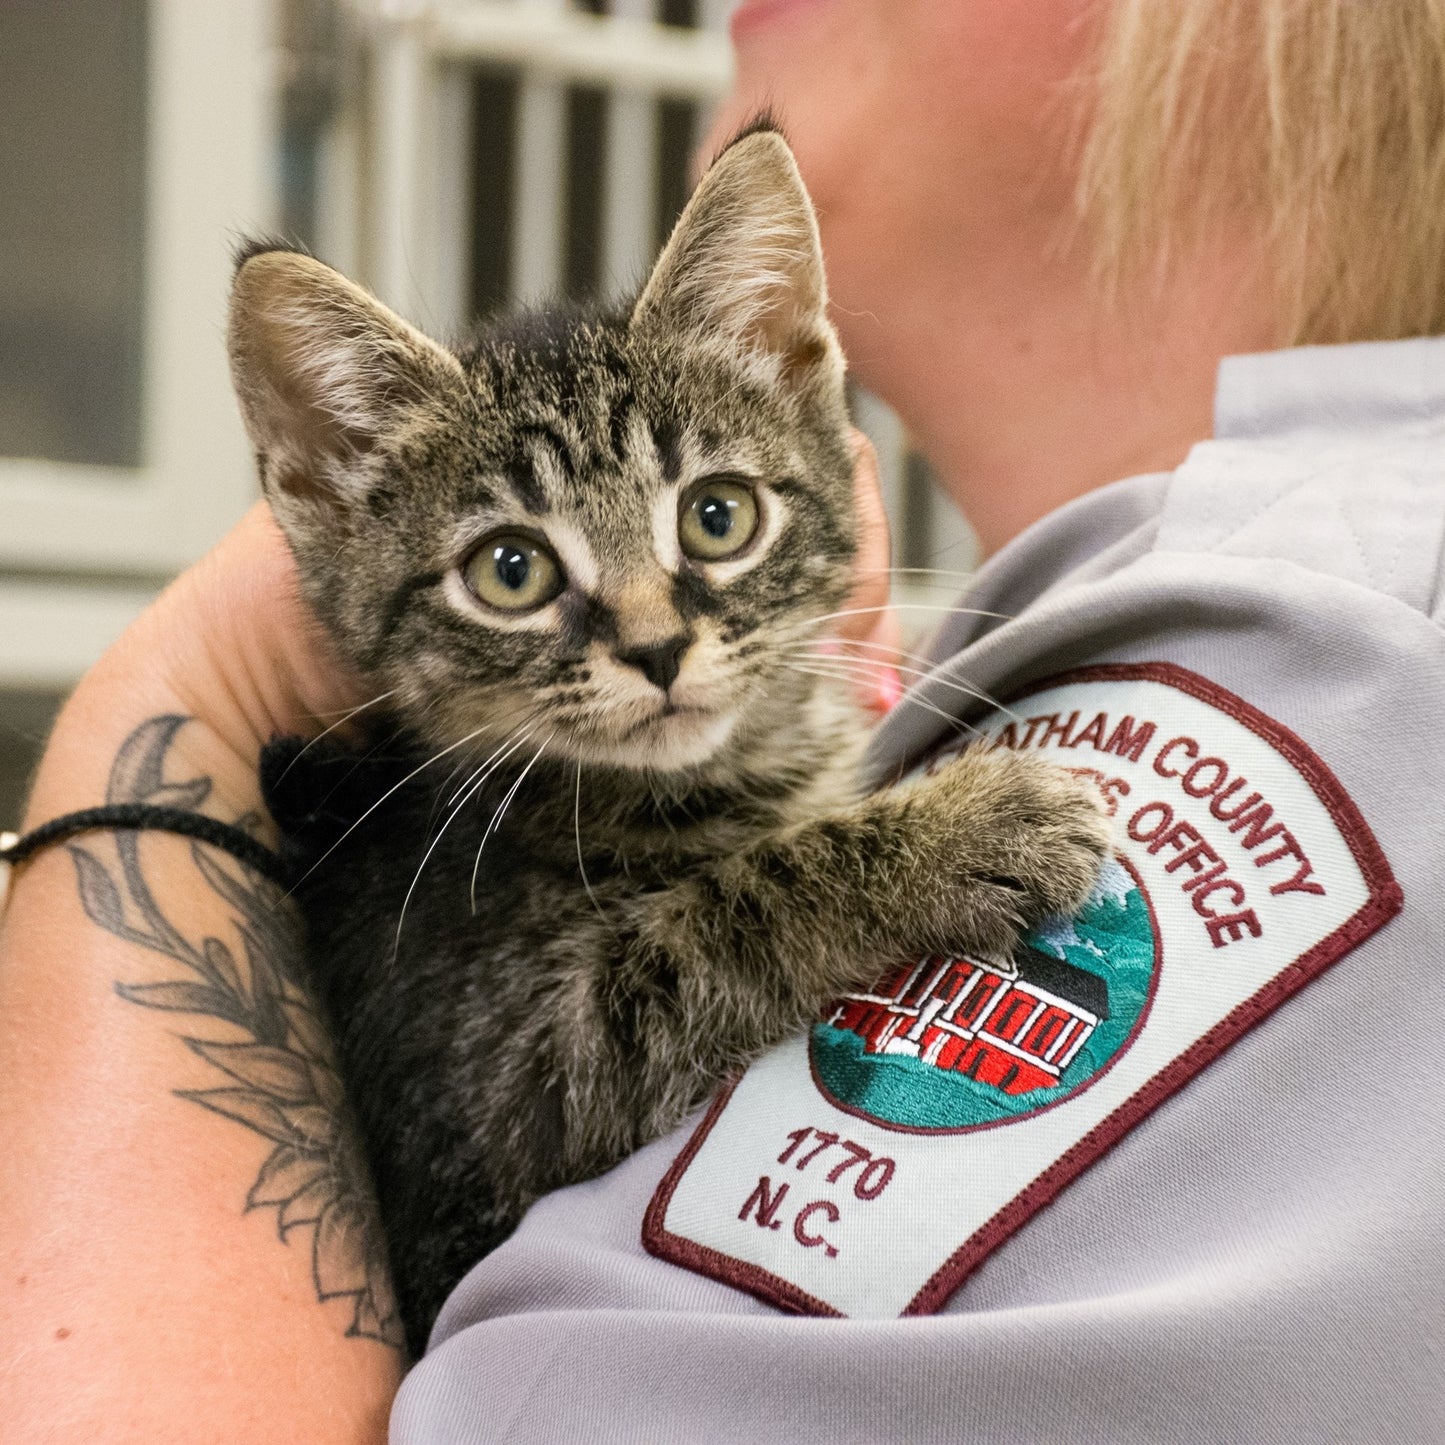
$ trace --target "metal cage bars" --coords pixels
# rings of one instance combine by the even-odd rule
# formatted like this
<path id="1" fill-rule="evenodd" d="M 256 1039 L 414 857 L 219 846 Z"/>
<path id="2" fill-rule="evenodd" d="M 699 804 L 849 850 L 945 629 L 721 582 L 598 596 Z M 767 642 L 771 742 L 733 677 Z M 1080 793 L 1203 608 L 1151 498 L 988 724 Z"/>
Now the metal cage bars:
<path id="1" fill-rule="evenodd" d="M 655 105 L 665 98 L 694 102 L 701 121 L 731 84 L 732 56 L 723 31 L 732 0 L 699 0 L 695 29 L 657 23 L 658 0 L 611 0 L 605 16 L 570 7 L 568 0 L 380 0 L 364 11 L 371 68 L 369 131 L 375 150 L 369 201 L 370 281 L 386 300 L 423 325 L 454 333 L 470 322 L 466 262 L 471 242 L 463 196 L 467 182 L 467 80 L 478 69 L 509 71 L 518 78 L 511 146 L 515 176 L 507 267 L 510 299 L 523 303 L 563 294 L 566 268 L 568 88 L 580 85 L 600 88 L 608 97 L 599 229 L 599 291 L 621 296 L 643 276 L 655 250 L 658 209 Z M 894 558 L 909 566 L 967 570 L 977 556 L 973 536 L 954 507 L 933 488 L 896 415 L 869 393 L 857 393 L 856 417 L 877 448 L 885 501 L 894 526 Z M 901 576 L 894 592 L 916 605 L 940 601 L 942 589 Z"/>

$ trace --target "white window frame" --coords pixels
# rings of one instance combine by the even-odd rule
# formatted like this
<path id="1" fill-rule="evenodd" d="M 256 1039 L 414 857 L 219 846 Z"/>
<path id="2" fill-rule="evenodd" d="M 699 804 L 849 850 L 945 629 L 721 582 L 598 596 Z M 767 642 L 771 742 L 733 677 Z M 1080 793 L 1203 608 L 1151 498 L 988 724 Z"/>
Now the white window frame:
<path id="1" fill-rule="evenodd" d="M 274 0 L 149 0 L 142 465 L 125 469 L 0 456 L 0 686 L 65 687 L 86 668 L 164 582 L 224 533 L 257 495 L 253 463 L 240 425 L 225 362 L 224 325 L 233 241 L 276 224 L 277 93 Z M 606 18 L 579 13 L 564 0 L 343 0 L 368 57 L 369 84 L 347 97 L 326 138 L 318 201 L 320 253 L 370 285 L 402 313 L 444 336 L 464 326 L 468 68 L 480 62 L 515 67 L 522 81 L 516 139 L 523 186 L 514 220 L 513 299 L 526 302 L 553 291 L 560 279 L 565 86 L 568 81 L 601 84 L 618 99 L 609 109 L 602 245 L 604 289 L 623 294 L 650 261 L 654 209 L 651 100 L 662 95 L 712 102 L 731 86 L 732 59 L 723 31 L 731 0 L 702 0 L 703 29 L 685 33 L 653 23 L 654 0 L 613 0 Z M 863 395 L 859 419 L 878 444 L 886 500 L 897 513 L 905 439 L 895 416 Z M 929 529 L 934 546 L 963 531 L 951 508 L 939 498 Z"/>
<path id="2" fill-rule="evenodd" d="M 153 0 L 148 9 L 147 129 L 141 466 L 129 469 L 0 456 L 0 577 L 12 594 L 16 572 L 161 576 L 179 570 L 219 536 L 256 495 L 255 476 L 230 386 L 223 343 L 232 246 L 241 235 L 275 224 L 272 181 L 273 89 L 267 77 L 270 6 L 267 0 Z"/>
<path id="3" fill-rule="evenodd" d="M 412 320 L 445 333 L 465 323 L 458 264 L 466 241 L 455 201 L 462 188 L 465 66 L 490 63 L 518 70 L 522 80 L 517 126 L 518 170 L 527 182 L 518 194 L 512 246 L 513 300 L 530 303 L 557 293 L 561 279 L 565 83 L 601 84 L 619 101 L 610 110 L 602 244 L 605 288 L 617 292 L 638 281 L 652 258 L 652 122 L 648 103 L 655 97 L 688 98 L 707 105 L 726 94 L 732 79 L 732 52 L 720 28 L 724 5 L 706 0 L 704 29 L 684 32 L 652 22 L 653 0 L 613 0 L 611 15 L 601 17 L 569 9 L 563 0 L 359 0 L 372 67 L 367 121 L 377 149 L 367 200 L 367 280 L 384 300 Z"/>

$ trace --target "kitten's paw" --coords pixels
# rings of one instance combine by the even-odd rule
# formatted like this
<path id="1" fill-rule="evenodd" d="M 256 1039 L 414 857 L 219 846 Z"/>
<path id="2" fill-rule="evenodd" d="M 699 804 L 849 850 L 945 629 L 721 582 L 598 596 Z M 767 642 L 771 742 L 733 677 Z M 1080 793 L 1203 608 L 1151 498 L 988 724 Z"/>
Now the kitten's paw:
<path id="1" fill-rule="evenodd" d="M 1019 934 L 1044 916 L 1072 913 L 1085 901 L 1096 880 L 1109 848 L 1110 826 L 1099 791 L 1088 781 L 1029 755 L 974 747 L 916 786 L 912 800 L 929 841 L 934 864 L 952 881 L 957 903 L 951 926 L 961 945 L 995 954 L 1010 952 Z"/>

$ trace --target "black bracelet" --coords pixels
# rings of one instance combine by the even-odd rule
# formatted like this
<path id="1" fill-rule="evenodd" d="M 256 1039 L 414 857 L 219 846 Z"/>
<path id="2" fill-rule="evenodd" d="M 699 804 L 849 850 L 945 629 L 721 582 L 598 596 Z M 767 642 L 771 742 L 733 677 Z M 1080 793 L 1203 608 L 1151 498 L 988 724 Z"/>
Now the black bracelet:
<path id="1" fill-rule="evenodd" d="M 159 830 L 197 839 L 230 854 L 283 889 L 288 889 L 294 880 L 282 858 L 241 829 L 199 813 L 173 808 L 130 803 L 99 806 L 70 813 L 52 820 L 19 837 L 0 840 L 0 863 L 19 865 L 50 844 L 93 829 Z"/>

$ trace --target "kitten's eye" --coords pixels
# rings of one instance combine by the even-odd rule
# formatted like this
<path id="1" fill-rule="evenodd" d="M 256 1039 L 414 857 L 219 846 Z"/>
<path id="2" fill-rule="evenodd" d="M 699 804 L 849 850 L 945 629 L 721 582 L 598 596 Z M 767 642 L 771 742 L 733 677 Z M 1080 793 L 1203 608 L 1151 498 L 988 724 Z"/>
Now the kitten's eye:
<path id="1" fill-rule="evenodd" d="M 755 495 L 747 486 L 732 481 L 718 479 L 703 481 L 694 486 L 683 500 L 679 523 L 679 535 L 684 552 L 692 558 L 705 561 L 721 560 L 740 552 L 754 536 L 758 523 L 758 509 Z"/>
<path id="2" fill-rule="evenodd" d="M 502 610 L 518 612 L 537 609 L 553 599 L 563 588 L 563 575 L 555 557 L 543 544 L 528 536 L 516 534 L 499 534 L 484 541 L 463 566 L 462 574 L 469 587 L 484 603 Z"/>

